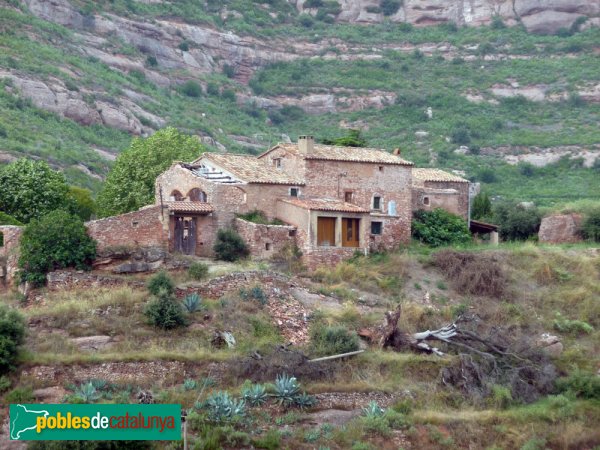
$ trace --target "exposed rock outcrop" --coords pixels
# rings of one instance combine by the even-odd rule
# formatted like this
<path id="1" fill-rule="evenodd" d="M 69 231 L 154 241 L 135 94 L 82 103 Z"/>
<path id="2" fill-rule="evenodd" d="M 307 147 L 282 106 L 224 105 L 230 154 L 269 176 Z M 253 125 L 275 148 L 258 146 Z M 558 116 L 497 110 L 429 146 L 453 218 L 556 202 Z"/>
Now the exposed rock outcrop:
<path id="1" fill-rule="evenodd" d="M 538 236 L 540 242 L 549 243 L 569 243 L 581 241 L 581 234 L 580 236 L 582 216 L 578 214 L 564 214 L 562 215 L 553 215 L 542 219 Z"/>

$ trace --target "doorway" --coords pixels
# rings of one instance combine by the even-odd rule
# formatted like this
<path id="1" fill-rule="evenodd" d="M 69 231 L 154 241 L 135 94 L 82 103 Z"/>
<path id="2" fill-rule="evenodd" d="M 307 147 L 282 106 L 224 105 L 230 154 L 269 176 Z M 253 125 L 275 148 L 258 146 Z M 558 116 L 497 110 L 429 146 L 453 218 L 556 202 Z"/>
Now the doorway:
<path id="1" fill-rule="evenodd" d="M 342 218 L 342 247 L 359 247 L 359 219 Z"/>
<path id="2" fill-rule="evenodd" d="M 194 255 L 196 250 L 196 217 L 185 217 L 177 216 L 173 218 L 175 219 L 174 233 L 174 251 L 189 255 Z"/>

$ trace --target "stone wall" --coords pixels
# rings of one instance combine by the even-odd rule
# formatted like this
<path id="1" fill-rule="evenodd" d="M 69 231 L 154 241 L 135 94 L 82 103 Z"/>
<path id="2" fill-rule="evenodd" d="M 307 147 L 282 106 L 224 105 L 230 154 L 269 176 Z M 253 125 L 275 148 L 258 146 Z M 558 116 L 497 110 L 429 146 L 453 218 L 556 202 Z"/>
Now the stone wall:
<path id="1" fill-rule="evenodd" d="M 168 238 L 167 233 L 164 231 L 161 210 L 161 206 L 148 206 L 137 211 L 120 215 L 92 221 L 86 223 L 87 230 L 89 235 L 98 242 L 98 250 L 101 251 L 107 248 L 114 247 L 159 247 L 166 248 Z M 164 210 L 165 220 L 168 216 L 168 211 Z"/>
<path id="2" fill-rule="evenodd" d="M 0 289 L 2 289 L 13 285 L 18 269 L 19 248 L 20 240 L 23 230 L 21 226 L 0 226 L 0 232 L 3 236 L 3 243 L 0 247 Z"/>
<path id="3" fill-rule="evenodd" d="M 303 264 L 307 266 L 310 270 L 314 270 L 320 266 L 325 266 L 329 268 L 333 267 L 342 261 L 353 256 L 356 251 L 363 251 L 363 249 L 350 247 L 314 247 L 303 252 L 302 260 Z"/>
<path id="4" fill-rule="evenodd" d="M 287 244 L 295 244 L 296 227 L 285 225 L 271 225 L 257 224 L 238 218 L 235 221 L 235 228 L 248 246 L 252 258 L 263 259 L 268 259 L 282 250 Z"/>
<path id="5" fill-rule="evenodd" d="M 554 215 L 542 218 L 540 229 L 538 234 L 539 242 L 548 243 L 571 243 L 581 241 L 581 228 L 582 216 L 579 214 L 566 214 L 562 215 Z"/>

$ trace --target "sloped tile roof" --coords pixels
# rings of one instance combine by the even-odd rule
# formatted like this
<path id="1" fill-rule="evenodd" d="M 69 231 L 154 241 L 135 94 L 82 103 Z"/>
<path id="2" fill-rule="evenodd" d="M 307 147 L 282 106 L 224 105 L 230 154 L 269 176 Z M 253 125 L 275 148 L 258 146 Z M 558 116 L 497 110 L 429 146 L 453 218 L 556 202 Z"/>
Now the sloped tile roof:
<path id="1" fill-rule="evenodd" d="M 436 182 L 463 182 L 468 183 L 468 180 L 453 174 L 444 171 L 439 169 L 425 168 L 413 168 L 412 173 L 413 179 L 422 182 L 429 181 Z"/>
<path id="2" fill-rule="evenodd" d="M 178 201 L 165 202 L 165 204 L 169 210 L 175 212 L 203 213 L 209 213 L 214 211 L 214 208 L 212 204 L 204 202 Z"/>
<path id="3" fill-rule="evenodd" d="M 241 180 L 250 183 L 300 185 L 304 185 L 304 181 L 299 177 L 295 177 L 273 167 L 265 160 L 259 159 L 255 156 L 250 155 L 205 153 L 201 157 L 193 163 L 198 163 L 205 158 L 213 162 L 221 168 L 225 170 Z"/>
<path id="4" fill-rule="evenodd" d="M 340 200 L 319 198 L 310 199 L 288 198 L 283 199 L 279 199 L 279 201 L 292 204 L 299 207 L 310 210 L 339 212 L 360 213 L 368 213 L 369 211 L 353 204 L 345 202 Z"/>
<path id="5" fill-rule="evenodd" d="M 335 146 L 318 144 L 314 144 L 313 150 L 309 154 L 305 155 L 305 159 L 358 162 L 403 165 L 407 165 L 411 166 L 414 164 L 382 149 L 371 148 L 351 147 Z M 290 143 L 281 143 L 276 146 L 294 153 L 299 153 L 298 144 Z"/>

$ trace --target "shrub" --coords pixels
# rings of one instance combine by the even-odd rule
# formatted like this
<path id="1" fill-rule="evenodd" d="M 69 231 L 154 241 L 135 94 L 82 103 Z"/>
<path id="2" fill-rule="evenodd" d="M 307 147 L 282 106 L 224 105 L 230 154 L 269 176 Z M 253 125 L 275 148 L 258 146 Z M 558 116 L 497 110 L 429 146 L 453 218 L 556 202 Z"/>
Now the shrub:
<path id="1" fill-rule="evenodd" d="M 188 276 L 195 280 L 201 280 L 205 278 L 208 274 L 209 270 L 209 266 L 207 264 L 200 262 L 193 262 L 188 269 Z"/>
<path id="2" fill-rule="evenodd" d="M 470 131 L 467 127 L 463 126 L 459 126 L 452 131 L 451 136 L 452 142 L 459 145 L 466 145 L 470 143 L 471 139 Z"/>
<path id="3" fill-rule="evenodd" d="M 556 313 L 556 317 L 553 323 L 554 329 L 561 332 L 571 334 L 576 336 L 583 334 L 589 334 L 593 332 L 594 328 L 586 322 L 579 320 L 572 320 L 564 318 L 560 313 Z"/>
<path id="4" fill-rule="evenodd" d="M 506 28 L 506 26 L 501 17 L 497 15 L 494 15 L 492 18 L 491 28 L 496 29 L 502 29 Z"/>
<path id="5" fill-rule="evenodd" d="M 395 14 L 399 9 L 402 4 L 402 0 L 381 0 L 380 3 L 380 7 L 382 12 L 384 16 L 390 16 Z"/>
<path id="6" fill-rule="evenodd" d="M 596 242 L 600 242 L 600 208 L 596 208 L 591 210 L 586 214 L 582 223 L 582 233 L 585 238 Z"/>
<path id="7" fill-rule="evenodd" d="M 150 56 L 147 57 L 146 62 L 147 66 L 151 67 L 155 67 L 158 66 L 158 62 L 155 56 L 150 55 Z"/>
<path id="8" fill-rule="evenodd" d="M 311 352 L 317 356 L 327 356 L 355 351 L 359 349 L 359 339 L 356 333 L 352 332 L 341 326 L 332 326 L 330 327 L 316 324 L 311 328 L 310 339 Z"/>
<path id="9" fill-rule="evenodd" d="M 413 237 L 418 240 L 428 245 L 435 247 L 447 245 L 462 244 L 470 242 L 471 236 L 465 220 L 440 208 L 437 208 L 432 211 L 419 211 L 415 212 L 412 230 Z"/>
<path id="10" fill-rule="evenodd" d="M 232 66 L 228 64 L 224 64 L 222 70 L 223 73 L 227 78 L 231 78 L 230 79 L 235 77 L 235 68 Z"/>
<path id="11" fill-rule="evenodd" d="M 162 291 L 168 295 L 173 295 L 175 291 L 175 286 L 173 282 L 166 272 L 162 271 L 152 277 L 151 277 L 147 285 L 147 288 L 152 295 L 158 296 Z"/>
<path id="12" fill-rule="evenodd" d="M 303 13 L 298 16 L 299 23 L 304 27 L 309 28 L 313 26 L 314 22 L 313 18 L 308 14 L 304 13 Z"/>
<path id="13" fill-rule="evenodd" d="M 261 287 L 257 285 L 249 289 L 243 288 L 240 289 L 240 295 L 243 300 L 255 300 L 262 306 L 266 305 L 268 302 L 267 296 L 264 291 Z"/>
<path id="14" fill-rule="evenodd" d="M 179 49 L 185 52 L 189 51 L 189 43 L 186 41 L 182 41 L 178 46 Z"/>
<path id="15" fill-rule="evenodd" d="M 497 177 L 495 172 L 493 169 L 489 168 L 482 168 L 478 173 L 477 177 L 481 182 L 488 183 L 494 183 L 497 181 Z"/>
<path id="16" fill-rule="evenodd" d="M 217 83 L 213 82 L 208 82 L 206 88 L 206 93 L 209 95 L 214 96 L 218 96 L 220 93 L 219 86 Z"/>
<path id="17" fill-rule="evenodd" d="M 12 225 L 19 226 L 23 225 L 22 223 L 13 217 L 1 211 L 0 212 L 0 225 Z"/>
<path id="18" fill-rule="evenodd" d="M 202 88 L 197 82 L 190 80 L 181 85 L 180 89 L 183 94 L 189 97 L 200 97 L 202 94 Z"/>
<path id="19" fill-rule="evenodd" d="M 557 389 L 561 392 L 570 393 L 580 398 L 600 400 L 600 377 L 592 372 L 587 372 L 577 369 L 567 377 L 559 378 L 556 383 Z"/>
<path id="20" fill-rule="evenodd" d="M 208 416 L 210 420 L 217 422 L 229 421 L 237 417 L 245 416 L 245 402 L 242 400 L 237 400 L 231 397 L 228 392 L 218 391 L 209 396 L 205 402 L 205 406 L 208 411 Z"/>
<path id="21" fill-rule="evenodd" d="M 464 252 L 459 252 L 452 250 L 443 250 L 436 253 L 433 258 L 434 265 L 440 269 L 451 282 L 454 287 L 460 294 L 483 295 L 498 298 L 502 297 L 506 289 L 508 283 L 508 279 L 503 268 L 494 255 L 490 255 Z"/>
<path id="22" fill-rule="evenodd" d="M 187 324 L 182 306 L 170 295 L 163 291 L 161 291 L 159 295 L 149 302 L 144 312 L 152 325 L 165 330 L 179 327 Z"/>
<path id="23" fill-rule="evenodd" d="M 280 404 L 286 406 L 290 406 L 294 404 L 296 398 L 300 393 L 300 388 L 296 378 L 294 377 L 290 377 L 285 374 L 281 374 L 277 376 L 274 387 L 275 391 L 274 396 Z"/>
<path id="24" fill-rule="evenodd" d="M 521 162 L 523 163 L 519 163 L 518 168 L 521 175 L 528 177 L 532 177 L 535 173 L 535 168 L 531 163 Z"/>
<path id="25" fill-rule="evenodd" d="M 221 94 L 221 98 L 222 98 L 231 102 L 235 102 L 236 100 L 236 94 L 234 90 L 228 89 L 224 89 Z"/>
<path id="26" fill-rule="evenodd" d="M 17 356 L 19 346 L 23 343 L 25 332 L 25 322 L 23 317 L 16 311 L 0 303 L 0 374 L 5 374 L 12 368 Z"/>
<path id="27" fill-rule="evenodd" d="M 218 260 L 228 261 L 233 262 L 246 257 L 249 255 L 249 250 L 246 244 L 241 237 L 235 230 L 229 229 L 218 229 L 217 238 L 213 249 Z"/>
<path id="28" fill-rule="evenodd" d="M 70 267 L 74 267 L 79 270 L 89 270 L 92 262 L 96 255 L 96 242 L 89 236 L 81 219 L 64 211 L 59 210 L 50 213 L 38 220 L 32 220 L 25 228 L 20 243 L 20 252 L 19 263 L 21 280 L 30 282 L 36 286 L 45 284 L 47 273 L 54 270 Z"/>
<path id="29" fill-rule="evenodd" d="M 499 225 L 500 236 L 505 240 L 525 240 L 533 236 L 537 235 L 541 221 L 541 214 L 536 207 L 531 207 L 527 208 L 510 202 L 506 202 L 494 206 L 493 213 L 494 223 Z"/>

